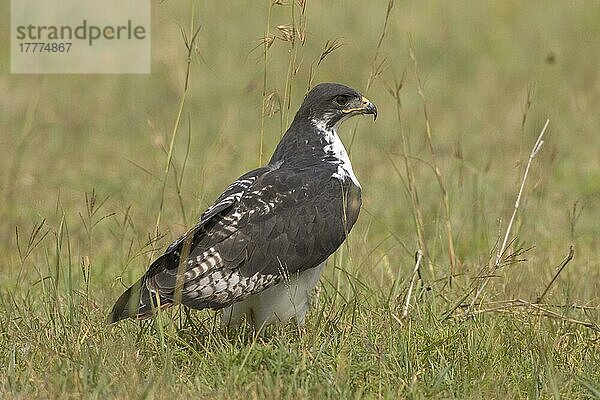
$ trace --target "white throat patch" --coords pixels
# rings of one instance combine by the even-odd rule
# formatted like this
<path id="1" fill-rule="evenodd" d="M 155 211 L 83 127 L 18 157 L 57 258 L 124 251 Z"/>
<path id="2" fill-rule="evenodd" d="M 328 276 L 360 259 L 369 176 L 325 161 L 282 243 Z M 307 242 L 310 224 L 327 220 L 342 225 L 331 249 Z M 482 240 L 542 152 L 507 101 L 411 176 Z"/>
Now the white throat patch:
<path id="1" fill-rule="evenodd" d="M 337 133 L 337 126 L 347 118 L 347 117 L 340 119 L 333 128 L 328 128 L 325 120 L 320 121 L 315 119 L 311 120 L 312 124 L 319 130 L 327 144 L 325 145 L 323 149 L 326 155 L 335 159 L 334 163 L 338 165 L 338 171 L 332 176 L 344 182 L 349 177 L 355 185 L 361 188 L 361 186 L 357 178 L 354 173 L 349 157 L 346 150 Z M 324 158 L 324 162 L 331 162 Z"/>

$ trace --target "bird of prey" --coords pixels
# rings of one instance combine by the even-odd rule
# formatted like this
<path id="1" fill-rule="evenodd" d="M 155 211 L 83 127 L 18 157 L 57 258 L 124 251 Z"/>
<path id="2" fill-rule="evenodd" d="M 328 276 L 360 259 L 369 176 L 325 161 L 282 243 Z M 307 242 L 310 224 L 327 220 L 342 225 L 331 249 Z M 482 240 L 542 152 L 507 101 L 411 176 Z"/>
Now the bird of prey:
<path id="1" fill-rule="evenodd" d="M 337 133 L 340 124 L 354 115 L 367 114 L 378 115 L 376 106 L 354 89 L 337 83 L 320 83 L 307 94 L 291 125 L 282 138 L 267 165 L 248 172 L 232 183 L 202 215 L 194 227 L 170 245 L 163 254 L 154 261 L 139 281 L 122 294 L 115 304 L 108 318 L 109 324 L 130 317 L 141 319 L 151 316 L 157 309 L 180 303 L 194 309 L 222 309 L 221 326 L 237 327 L 245 320 L 259 330 L 272 323 L 286 323 L 293 319 L 302 326 L 309 306 L 309 296 L 318 281 L 327 259 L 343 243 L 358 217 L 361 205 L 361 187 L 355 175 L 347 153 Z"/>

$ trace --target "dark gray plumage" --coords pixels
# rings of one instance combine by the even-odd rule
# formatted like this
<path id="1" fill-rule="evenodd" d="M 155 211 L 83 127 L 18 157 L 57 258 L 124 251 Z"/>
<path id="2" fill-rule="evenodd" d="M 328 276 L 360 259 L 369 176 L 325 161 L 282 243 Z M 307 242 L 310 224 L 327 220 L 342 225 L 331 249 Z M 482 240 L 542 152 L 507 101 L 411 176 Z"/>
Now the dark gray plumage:
<path id="1" fill-rule="evenodd" d="M 244 174 L 224 191 L 214 204 L 203 213 L 197 225 L 167 248 L 164 254 L 154 261 L 145 275 L 118 299 L 107 320 L 111 323 L 129 317 L 145 318 L 151 315 L 154 309 L 179 303 L 197 309 L 224 309 L 222 325 L 239 324 L 244 317 L 259 327 L 277 320 L 284 322 L 294 317 L 302 324 L 308 305 L 308 295 L 318 280 L 324 262 L 343 242 L 357 219 L 361 204 L 361 189 L 336 130 L 340 123 L 355 114 L 377 114 L 376 107 L 358 92 L 346 86 L 332 83 L 322 83 L 310 91 L 267 165 Z"/>

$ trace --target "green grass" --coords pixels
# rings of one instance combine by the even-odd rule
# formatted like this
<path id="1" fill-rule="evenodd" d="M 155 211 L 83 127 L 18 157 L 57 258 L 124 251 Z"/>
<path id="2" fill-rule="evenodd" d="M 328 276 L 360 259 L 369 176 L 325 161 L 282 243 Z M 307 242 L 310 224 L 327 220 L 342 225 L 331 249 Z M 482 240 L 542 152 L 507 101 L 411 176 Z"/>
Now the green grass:
<path id="1" fill-rule="evenodd" d="M 303 18 L 296 3 L 293 22 L 289 5 L 268 7 L 269 2 L 200 2 L 195 3 L 194 27 L 201 26 L 192 57 L 189 85 L 176 135 L 174 129 L 185 82 L 187 53 L 179 26 L 190 34 L 191 2 L 154 2 L 152 25 L 152 75 L 9 75 L 8 51 L 0 54 L 0 149 L 0 293 L 0 398 L 249 398 L 600 398 L 600 310 L 600 135 L 600 10 L 595 3 L 396 1 L 390 13 L 386 33 L 378 47 L 386 15 L 387 2 L 308 2 Z M 229 182 L 258 164 L 262 129 L 263 161 L 270 154 L 305 93 L 313 64 L 314 82 L 337 81 L 360 89 L 379 107 L 379 120 L 350 121 L 340 130 L 363 188 L 363 212 L 346 245 L 330 259 L 304 330 L 289 325 L 257 338 L 249 331 L 220 332 L 215 312 L 172 309 L 151 320 L 104 326 L 105 315 L 120 292 L 139 277 L 155 254 L 187 229 Z M 547 117 L 551 120 L 542 150 L 534 160 L 511 235 L 509 252 L 530 249 L 495 272 L 472 310 L 476 316 L 464 319 L 482 268 L 495 258 L 497 242 L 503 238 L 530 150 Z M 266 33 L 281 35 L 276 26 L 292 24 L 307 31 L 305 43 L 274 40 L 265 59 L 260 40 Z M 402 312 L 419 242 L 419 229 L 427 252 L 404 319 Z M 430 122 L 435 158 L 447 193 L 448 211 L 435 174 L 426 134 L 426 121 Z M 572 244 L 576 253 L 540 303 L 536 303 Z M 451 287 L 446 224 L 448 215 L 457 262 Z M 344 43 L 315 66 L 327 40 Z M 398 103 L 388 91 L 402 80 Z M 8 32 L 0 31 L 0 42 L 8 47 Z M 417 209 L 423 219 L 418 230 L 414 218 Z M 408 189 L 411 175 L 418 204 Z M 170 165 L 167 160 L 171 139 L 174 143 Z M 409 55 L 412 46 L 419 70 Z M 157 219 L 160 236 L 154 241 Z"/>

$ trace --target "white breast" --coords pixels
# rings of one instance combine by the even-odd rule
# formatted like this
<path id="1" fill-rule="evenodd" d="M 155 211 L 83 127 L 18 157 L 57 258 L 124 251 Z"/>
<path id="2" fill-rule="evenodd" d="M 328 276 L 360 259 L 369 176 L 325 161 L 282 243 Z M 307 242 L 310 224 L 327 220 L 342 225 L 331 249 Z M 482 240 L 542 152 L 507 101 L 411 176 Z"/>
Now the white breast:
<path id="1" fill-rule="evenodd" d="M 333 128 L 327 129 L 326 123 L 322 121 L 312 120 L 312 122 L 316 128 L 320 131 L 327 144 L 324 146 L 324 150 L 327 156 L 335 158 L 338 165 L 338 171 L 333 176 L 343 181 L 349 178 L 354 184 L 360 188 L 361 186 L 354 172 L 348 155 L 346 150 L 337 133 L 336 127 L 343 121 L 338 122 Z"/>

